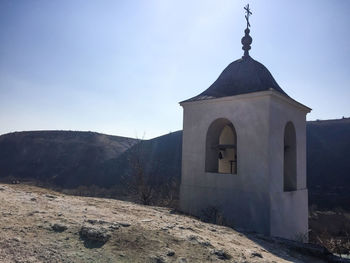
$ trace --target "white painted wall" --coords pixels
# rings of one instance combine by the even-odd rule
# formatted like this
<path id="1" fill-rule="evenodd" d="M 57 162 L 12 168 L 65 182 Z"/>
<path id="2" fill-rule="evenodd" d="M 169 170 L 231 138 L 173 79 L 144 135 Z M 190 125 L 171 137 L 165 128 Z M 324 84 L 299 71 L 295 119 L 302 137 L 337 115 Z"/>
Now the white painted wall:
<path id="1" fill-rule="evenodd" d="M 288 100 L 281 96 L 272 96 L 270 107 L 270 125 L 271 129 L 270 136 L 270 168 L 271 172 L 270 187 L 271 209 L 271 235 L 276 236 L 280 236 L 291 239 L 298 239 L 303 235 L 307 240 L 308 226 L 308 195 L 306 183 L 306 115 L 310 110 L 302 107 L 297 107 Z M 293 123 L 296 133 L 296 152 L 297 187 L 297 191 L 287 192 L 283 192 L 283 156 L 284 134 L 284 128 L 289 121 Z"/>
<path id="2" fill-rule="evenodd" d="M 228 223 L 236 227 L 259 232 L 264 234 L 292 238 L 300 232 L 307 230 L 307 217 L 305 213 L 307 209 L 305 136 L 306 121 L 305 116 L 309 109 L 302 105 L 274 91 L 266 91 L 216 99 L 181 103 L 184 109 L 183 136 L 182 171 L 180 202 L 181 209 L 188 213 L 200 216 L 202 210 L 210 206 L 214 206 L 221 210 Z M 210 124 L 218 118 L 225 118 L 233 124 L 237 135 L 237 174 L 222 174 L 205 172 L 205 166 L 206 134 Z M 297 177 L 298 191 L 287 194 L 283 192 L 283 149 L 284 127 L 287 121 L 293 121 L 297 135 Z M 295 218 L 290 214 L 295 213 Z"/>

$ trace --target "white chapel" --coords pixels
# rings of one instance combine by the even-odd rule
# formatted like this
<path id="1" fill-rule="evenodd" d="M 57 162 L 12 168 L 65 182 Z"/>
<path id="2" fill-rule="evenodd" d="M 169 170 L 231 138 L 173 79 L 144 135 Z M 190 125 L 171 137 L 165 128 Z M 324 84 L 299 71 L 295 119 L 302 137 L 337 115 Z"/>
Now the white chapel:
<path id="1" fill-rule="evenodd" d="M 247 5 L 246 10 L 247 27 L 242 41 L 244 53 L 243 57 L 229 64 L 214 83 L 200 94 L 180 103 L 184 110 L 183 123 L 182 171 L 180 197 L 180 207 L 184 212 L 199 216 L 207 208 L 214 207 L 220 212 L 228 225 L 249 231 L 291 239 L 308 238 L 308 194 L 306 182 L 306 115 L 311 109 L 289 97 L 280 87 L 266 67 L 252 58 L 249 54 L 251 42 L 249 17 L 251 13 Z"/>

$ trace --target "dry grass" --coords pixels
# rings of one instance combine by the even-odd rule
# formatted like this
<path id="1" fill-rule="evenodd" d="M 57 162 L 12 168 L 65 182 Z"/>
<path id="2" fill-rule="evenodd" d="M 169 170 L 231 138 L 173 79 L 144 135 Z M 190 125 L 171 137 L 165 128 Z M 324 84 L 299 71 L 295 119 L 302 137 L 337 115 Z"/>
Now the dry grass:
<path id="1" fill-rule="evenodd" d="M 0 216 L 0 262 L 172 262 L 319 262 L 324 262 L 297 253 L 282 245 L 262 239 L 258 236 L 239 233 L 230 228 L 201 222 L 191 217 L 171 213 L 170 209 L 138 205 L 133 203 L 109 199 L 71 196 L 37 187 L 20 184 L 16 185 L 0 185 Z M 100 231 L 108 231 L 108 242 L 96 245 L 87 242 L 78 234 L 83 226 L 96 228 Z M 54 231 L 51 227 L 55 224 L 62 225 L 68 228 L 61 232 Z"/>

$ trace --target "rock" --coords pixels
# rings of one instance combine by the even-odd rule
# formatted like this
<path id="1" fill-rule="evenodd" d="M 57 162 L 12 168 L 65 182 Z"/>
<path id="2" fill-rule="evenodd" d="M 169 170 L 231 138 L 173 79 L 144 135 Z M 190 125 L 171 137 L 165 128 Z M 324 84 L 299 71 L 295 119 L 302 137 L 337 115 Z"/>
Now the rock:
<path id="1" fill-rule="evenodd" d="M 167 253 L 167 256 L 171 257 L 175 255 L 175 251 L 171 250 L 170 249 Z"/>
<path id="2" fill-rule="evenodd" d="M 59 223 L 54 223 L 56 224 L 52 225 L 52 229 L 56 232 L 62 232 L 66 230 L 67 228 L 68 227 L 64 225 Z"/>
<path id="3" fill-rule="evenodd" d="M 17 237 L 12 238 L 12 240 L 16 242 L 21 242 L 21 238 Z"/>
<path id="4" fill-rule="evenodd" d="M 110 224 L 109 229 L 114 230 L 116 230 L 120 228 L 120 225 L 116 223 L 115 223 L 111 225 Z"/>
<path id="5" fill-rule="evenodd" d="M 31 198 L 30 201 L 37 201 L 37 199 L 35 198 Z"/>
<path id="6" fill-rule="evenodd" d="M 216 250 L 216 249 L 212 251 L 213 252 L 211 253 L 216 255 L 218 259 L 225 260 L 231 259 L 232 258 L 231 255 L 229 255 L 226 251 L 222 250 Z"/>
<path id="7" fill-rule="evenodd" d="M 97 223 L 98 221 L 94 219 L 88 219 L 87 222 L 93 225 Z"/>
<path id="8" fill-rule="evenodd" d="M 1 187 L 0 186 L 0 191 L 5 191 L 5 188 Z"/>
<path id="9" fill-rule="evenodd" d="M 172 225 L 168 225 L 161 227 L 161 230 L 168 231 L 170 229 L 172 229 L 176 226 Z"/>
<path id="10" fill-rule="evenodd" d="M 84 226 L 83 226 L 80 231 L 79 233 L 81 238 L 86 240 L 95 241 L 103 243 L 106 243 L 110 238 L 111 237 L 107 230 L 103 228 L 95 228 Z"/>
<path id="11" fill-rule="evenodd" d="M 155 263 L 165 263 L 166 261 L 160 256 L 153 256 L 150 258 L 150 262 Z"/>
<path id="12" fill-rule="evenodd" d="M 28 216 L 32 216 L 36 213 L 38 212 L 36 211 L 34 211 L 29 213 L 28 212 Z"/>
<path id="13" fill-rule="evenodd" d="M 198 242 L 198 237 L 194 235 L 189 235 L 188 238 L 188 240 L 194 242 Z"/>
<path id="14" fill-rule="evenodd" d="M 53 199 L 58 198 L 56 196 L 47 194 L 45 196 L 50 199 Z"/>
<path id="15" fill-rule="evenodd" d="M 123 227 L 128 227 L 132 225 L 126 222 L 119 222 L 116 224 L 118 224 Z"/>
<path id="16" fill-rule="evenodd" d="M 252 252 L 251 255 L 251 257 L 258 257 L 263 258 L 262 254 L 258 252 Z"/>
<path id="17" fill-rule="evenodd" d="M 180 258 L 179 258 L 177 262 L 180 263 L 187 263 L 187 259 L 182 257 Z"/>
<path id="18" fill-rule="evenodd" d="M 11 212 L 3 212 L 2 214 L 4 217 L 9 216 L 13 215 L 12 214 Z"/>
<path id="19" fill-rule="evenodd" d="M 178 228 L 182 230 L 188 230 L 193 231 L 193 228 L 191 227 L 185 227 L 181 225 L 179 225 Z"/>
<path id="20" fill-rule="evenodd" d="M 153 220 L 151 219 L 145 219 L 141 220 L 141 222 L 151 222 Z"/>
<path id="21" fill-rule="evenodd" d="M 87 222 L 93 225 L 98 224 L 111 224 L 109 222 L 101 220 L 92 219 L 88 219 Z"/>
<path id="22" fill-rule="evenodd" d="M 201 242 L 200 243 L 200 244 L 206 247 L 210 247 L 213 245 L 208 241 L 203 241 Z"/>

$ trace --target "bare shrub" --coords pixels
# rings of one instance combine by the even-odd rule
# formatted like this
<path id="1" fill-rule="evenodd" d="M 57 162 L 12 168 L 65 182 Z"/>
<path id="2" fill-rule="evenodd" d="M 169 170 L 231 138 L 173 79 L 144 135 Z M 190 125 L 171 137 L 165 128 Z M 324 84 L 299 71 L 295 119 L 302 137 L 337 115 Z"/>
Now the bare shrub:
<path id="1" fill-rule="evenodd" d="M 147 205 L 156 205 L 173 207 L 177 207 L 179 196 L 178 198 L 179 186 L 179 180 L 167 175 L 161 176 L 160 167 L 165 164 L 160 159 L 150 160 L 149 156 L 152 152 L 152 145 L 147 141 L 139 140 L 135 143 L 133 140 L 133 144 L 129 149 L 127 154 L 128 158 L 127 160 L 130 168 L 124 176 L 122 176 L 122 182 L 126 189 L 127 195 L 135 195 L 140 203 Z"/>
<path id="2" fill-rule="evenodd" d="M 201 209 L 200 220 L 201 220 L 205 222 L 221 225 L 226 225 L 226 221 L 222 213 L 218 207 L 214 206 L 209 206 L 202 210 Z"/>
<path id="3" fill-rule="evenodd" d="M 309 241 L 312 243 L 318 244 L 327 248 L 330 252 L 338 254 L 350 254 L 350 222 L 345 211 L 341 208 L 337 208 L 332 211 L 314 211 L 310 213 L 310 218 L 309 220 L 311 229 Z"/>
<path id="4" fill-rule="evenodd" d="M 307 232 L 305 233 L 300 233 L 296 234 L 294 238 L 293 239 L 298 242 L 305 243 L 308 241 L 308 234 Z"/>

